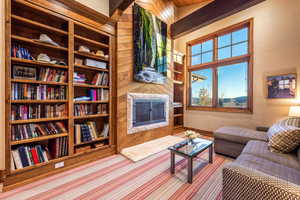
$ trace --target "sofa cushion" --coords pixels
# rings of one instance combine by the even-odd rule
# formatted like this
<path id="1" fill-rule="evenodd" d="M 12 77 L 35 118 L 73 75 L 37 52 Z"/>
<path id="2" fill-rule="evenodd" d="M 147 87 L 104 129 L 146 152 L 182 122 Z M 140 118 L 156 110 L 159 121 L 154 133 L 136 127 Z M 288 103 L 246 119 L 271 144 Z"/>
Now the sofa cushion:
<path id="1" fill-rule="evenodd" d="M 287 154 L 272 152 L 268 149 L 268 145 L 266 142 L 260 141 L 258 141 L 250 140 L 245 147 L 242 152 L 242 154 L 248 154 L 256 156 L 273 162 L 284 165 L 288 167 L 296 169 L 300 169 L 300 166 L 299 161 L 296 155 L 294 154 Z"/>
<path id="2" fill-rule="evenodd" d="M 237 127 L 233 127 L 227 126 L 228 127 L 223 127 L 218 129 L 214 132 L 214 136 L 216 139 L 220 139 L 237 143 L 243 144 L 247 144 L 248 141 L 252 140 L 256 140 L 267 141 L 267 137 L 266 132 L 257 131 L 250 129 Z"/>
<path id="3" fill-rule="evenodd" d="M 287 181 L 295 184 L 300 185 L 300 171 L 293 168 L 290 168 L 284 165 L 280 164 L 267 160 L 263 158 L 248 154 L 241 154 L 234 162 L 245 167 L 260 171 L 268 175 L 270 175 Z"/>
<path id="4" fill-rule="evenodd" d="M 289 126 L 285 125 L 280 122 L 275 124 L 269 129 L 267 133 L 269 140 L 268 146 L 269 146 L 271 151 L 275 152 L 288 153 L 296 149 L 300 144 L 300 128 L 299 128 L 295 126 Z"/>

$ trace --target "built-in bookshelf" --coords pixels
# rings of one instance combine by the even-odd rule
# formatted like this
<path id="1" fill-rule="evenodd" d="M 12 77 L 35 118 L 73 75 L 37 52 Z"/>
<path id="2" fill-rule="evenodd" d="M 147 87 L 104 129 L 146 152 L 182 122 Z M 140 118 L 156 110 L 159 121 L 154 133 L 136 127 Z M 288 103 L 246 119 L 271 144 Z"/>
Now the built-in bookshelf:
<path id="1" fill-rule="evenodd" d="M 174 116 L 174 129 L 177 130 L 182 130 L 184 127 L 184 88 L 185 84 L 184 67 L 184 55 L 178 52 L 174 52 L 174 68 L 173 73 L 174 81 L 173 79 L 174 89 L 174 97 L 173 101 L 174 113 L 173 118 Z"/>
<path id="2" fill-rule="evenodd" d="M 7 53 L 6 69 L 7 74 L 6 109 L 8 123 L 6 125 L 6 175 L 20 174 L 49 164 L 48 171 L 52 168 L 55 163 L 70 159 L 77 159 L 78 155 L 84 156 L 91 152 L 104 150 L 108 148 L 114 148 L 112 125 L 112 96 L 113 78 L 112 73 L 114 65 L 113 61 L 114 37 L 111 33 L 106 32 L 99 28 L 93 27 L 26 1 L 20 0 L 9 1 L 10 11 L 7 15 L 7 41 L 6 45 Z"/>

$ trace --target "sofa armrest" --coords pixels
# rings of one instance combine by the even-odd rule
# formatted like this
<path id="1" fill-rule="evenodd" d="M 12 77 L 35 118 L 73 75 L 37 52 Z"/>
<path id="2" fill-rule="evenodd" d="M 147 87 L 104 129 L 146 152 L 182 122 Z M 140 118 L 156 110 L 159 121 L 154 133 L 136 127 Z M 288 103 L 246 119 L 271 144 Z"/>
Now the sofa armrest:
<path id="1" fill-rule="evenodd" d="M 276 177 L 268 175 L 259 171 L 249 168 L 245 167 L 233 162 L 226 165 L 223 169 L 223 200 L 233 200 L 237 199 L 242 200 L 267 200 L 271 199 L 290 200 L 300 200 L 300 186 L 286 181 Z"/>

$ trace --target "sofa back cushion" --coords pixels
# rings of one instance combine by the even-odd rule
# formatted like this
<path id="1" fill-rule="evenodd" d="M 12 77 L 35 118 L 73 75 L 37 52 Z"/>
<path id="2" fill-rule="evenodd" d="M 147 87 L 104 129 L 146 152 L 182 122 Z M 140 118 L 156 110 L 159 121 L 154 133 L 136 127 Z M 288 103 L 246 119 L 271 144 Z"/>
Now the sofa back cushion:
<path id="1" fill-rule="evenodd" d="M 288 153 L 296 149 L 300 144 L 300 128 L 299 128 L 295 126 L 286 125 L 287 121 L 283 122 L 282 121 L 275 124 L 269 129 L 267 134 L 269 139 L 268 146 L 272 152 Z"/>

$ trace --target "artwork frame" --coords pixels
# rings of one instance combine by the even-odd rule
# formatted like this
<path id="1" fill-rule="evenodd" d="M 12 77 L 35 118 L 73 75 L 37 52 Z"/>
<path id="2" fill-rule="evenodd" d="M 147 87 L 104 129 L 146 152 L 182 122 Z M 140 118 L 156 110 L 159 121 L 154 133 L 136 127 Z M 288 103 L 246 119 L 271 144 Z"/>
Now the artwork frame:
<path id="1" fill-rule="evenodd" d="M 296 98 L 297 88 L 297 74 L 295 73 L 289 73 L 287 74 L 270 75 L 266 77 L 266 82 L 267 98 L 270 99 L 292 99 Z"/>
<path id="2" fill-rule="evenodd" d="M 134 80 L 140 82 L 158 84 L 165 84 L 167 80 L 167 72 L 168 68 L 167 55 L 167 32 L 168 28 L 167 24 L 154 15 L 150 12 L 136 4 L 133 4 L 133 35 L 134 57 Z"/>
<path id="3" fill-rule="evenodd" d="M 37 69 L 33 67 L 24 66 L 18 65 L 13 65 L 13 71 L 12 69 L 13 75 L 12 73 L 13 79 L 32 80 L 36 80 L 37 78 Z"/>

